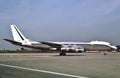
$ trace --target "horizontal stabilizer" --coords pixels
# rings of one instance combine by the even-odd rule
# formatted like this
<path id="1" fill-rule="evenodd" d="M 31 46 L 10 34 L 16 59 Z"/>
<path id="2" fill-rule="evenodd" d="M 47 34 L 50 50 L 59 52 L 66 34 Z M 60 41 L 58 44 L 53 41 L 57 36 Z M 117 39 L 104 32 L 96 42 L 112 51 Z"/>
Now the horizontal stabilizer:
<path id="1" fill-rule="evenodd" d="M 13 40 L 7 39 L 2 39 L 4 40 L 16 45 L 23 45 L 21 43 Z"/>
<path id="2" fill-rule="evenodd" d="M 17 45 L 30 48 L 38 49 L 45 50 L 49 50 L 49 48 L 47 47 L 42 47 L 30 45 L 22 45 L 22 43 L 12 40 L 8 39 L 2 39 L 9 42 L 15 45 Z"/>

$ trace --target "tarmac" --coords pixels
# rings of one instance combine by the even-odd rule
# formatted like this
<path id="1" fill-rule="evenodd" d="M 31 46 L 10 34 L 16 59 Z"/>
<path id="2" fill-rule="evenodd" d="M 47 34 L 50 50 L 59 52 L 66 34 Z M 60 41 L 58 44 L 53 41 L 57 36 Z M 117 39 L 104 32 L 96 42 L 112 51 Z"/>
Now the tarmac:
<path id="1" fill-rule="evenodd" d="M 120 78 L 120 73 L 119 75 L 120 69 L 120 53 L 107 53 L 107 55 L 103 55 L 105 54 L 101 52 L 102 53 L 67 53 L 67 56 L 59 56 L 59 53 L 1 53 L 0 56 L 0 77 L 3 78 Z"/>

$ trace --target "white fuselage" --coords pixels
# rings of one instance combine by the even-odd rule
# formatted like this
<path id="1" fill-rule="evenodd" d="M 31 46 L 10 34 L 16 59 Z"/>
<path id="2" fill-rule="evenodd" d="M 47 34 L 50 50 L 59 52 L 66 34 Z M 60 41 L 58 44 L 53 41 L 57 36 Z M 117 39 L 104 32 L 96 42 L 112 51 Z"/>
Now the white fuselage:
<path id="1" fill-rule="evenodd" d="M 61 50 L 67 50 L 65 51 L 73 50 L 77 52 L 78 51 L 107 51 L 116 50 L 117 49 L 116 46 L 114 46 L 107 42 L 103 41 L 93 41 L 89 42 L 51 42 L 57 44 L 61 44 L 62 46 Z"/>

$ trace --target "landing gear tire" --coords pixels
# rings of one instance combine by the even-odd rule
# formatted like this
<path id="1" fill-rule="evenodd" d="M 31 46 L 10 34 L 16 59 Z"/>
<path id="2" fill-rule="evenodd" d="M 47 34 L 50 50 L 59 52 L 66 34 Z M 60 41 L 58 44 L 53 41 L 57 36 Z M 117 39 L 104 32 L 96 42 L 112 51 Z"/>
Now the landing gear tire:
<path id="1" fill-rule="evenodd" d="M 21 48 L 22 51 L 26 49 L 22 48 Z"/>
<path id="2" fill-rule="evenodd" d="M 60 52 L 59 55 L 62 56 L 66 56 L 66 53 L 64 52 Z"/>

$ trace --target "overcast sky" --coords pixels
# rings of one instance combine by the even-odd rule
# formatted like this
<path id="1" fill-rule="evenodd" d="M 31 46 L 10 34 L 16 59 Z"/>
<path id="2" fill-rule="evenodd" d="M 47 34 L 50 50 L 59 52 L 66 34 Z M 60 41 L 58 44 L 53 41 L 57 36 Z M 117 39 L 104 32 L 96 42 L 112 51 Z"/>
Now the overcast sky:
<path id="1" fill-rule="evenodd" d="M 14 24 L 23 32 L 26 37 L 33 40 L 42 41 L 78 41 L 83 42 L 87 41 L 88 42 L 94 40 L 98 40 L 107 41 L 115 45 L 116 45 L 120 44 L 120 0 L 0 0 L 0 49 L 16 49 L 17 47 L 3 40 L 3 39 L 7 38 L 9 39 L 13 39 L 12 36 L 10 28 L 10 24 Z"/>

